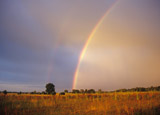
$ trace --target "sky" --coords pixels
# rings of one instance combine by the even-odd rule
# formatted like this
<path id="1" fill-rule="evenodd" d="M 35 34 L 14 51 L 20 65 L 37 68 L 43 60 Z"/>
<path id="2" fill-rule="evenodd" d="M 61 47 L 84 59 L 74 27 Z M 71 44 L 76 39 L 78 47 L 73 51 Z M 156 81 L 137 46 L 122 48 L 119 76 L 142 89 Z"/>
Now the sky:
<path id="1" fill-rule="evenodd" d="M 160 85 L 160 22 L 160 4 L 159 0 L 103 0 L 99 1 L 95 0 L 68 0 L 67 2 L 64 0 L 29 0 L 25 1 L 19 0 L 1 0 L 0 3 L 0 78 L 0 90 L 17 91 L 45 91 L 45 85 L 50 82 L 54 84 L 56 91 L 62 91 L 65 89 L 71 90 L 72 88 L 81 89 L 92 89 L 113 90 L 122 88 L 143 87 L 155 86 Z M 85 44 L 93 29 L 106 12 L 106 11 L 110 12 L 104 17 L 103 21 L 97 29 L 88 45 L 83 59 L 81 59 L 79 68 L 77 69 L 78 62 Z M 76 71 L 78 71 L 77 81 L 74 87 L 72 87 Z"/>

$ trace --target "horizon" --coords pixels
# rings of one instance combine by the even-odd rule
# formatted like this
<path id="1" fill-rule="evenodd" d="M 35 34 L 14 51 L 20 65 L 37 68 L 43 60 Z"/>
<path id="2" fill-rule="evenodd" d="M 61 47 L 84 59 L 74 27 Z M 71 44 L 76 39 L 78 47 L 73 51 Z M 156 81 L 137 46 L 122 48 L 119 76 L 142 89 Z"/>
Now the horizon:
<path id="1" fill-rule="evenodd" d="M 73 93 L 73 90 L 79 90 L 81 94 L 82 92 L 80 90 L 92 90 L 92 89 L 96 92 L 100 91 L 99 90 L 103 91 L 101 93 L 118 92 L 116 91 L 121 92 L 136 92 L 131 90 L 134 90 L 132 89 L 143 88 L 147 89 L 150 88 L 156 88 L 160 87 L 160 86 L 152 86 L 148 87 L 133 87 L 128 89 L 126 88 L 111 90 L 104 90 L 98 89 L 96 90 L 92 88 L 90 89 L 76 89 L 68 90 L 68 89 L 62 90 L 64 91 L 59 91 L 57 92 L 55 88 L 55 92 L 57 93 L 65 92 L 65 90 L 67 90 L 69 94 L 70 93 Z M 7 93 L 20 93 L 18 92 L 25 93 L 30 93 L 34 92 L 39 93 L 46 92 L 46 87 L 45 90 L 41 91 L 34 90 L 32 91 L 9 91 L 5 90 L 1 91 L 0 89 L 0 93 L 4 93 L 2 92 L 7 91 Z M 142 91 L 140 92 L 153 91 L 158 91 L 160 90 L 155 90 L 151 89 L 153 90 L 148 90 Z M 124 90 L 124 89 L 128 91 L 121 91 L 119 90 Z"/>

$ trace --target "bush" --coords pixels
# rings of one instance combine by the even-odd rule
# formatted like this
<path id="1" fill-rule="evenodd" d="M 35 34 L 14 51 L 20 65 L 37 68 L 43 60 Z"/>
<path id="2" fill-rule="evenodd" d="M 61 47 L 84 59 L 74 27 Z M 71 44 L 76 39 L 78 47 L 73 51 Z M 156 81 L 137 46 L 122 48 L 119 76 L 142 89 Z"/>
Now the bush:
<path id="1" fill-rule="evenodd" d="M 60 95 L 65 95 L 65 92 L 61 92 Z"/>

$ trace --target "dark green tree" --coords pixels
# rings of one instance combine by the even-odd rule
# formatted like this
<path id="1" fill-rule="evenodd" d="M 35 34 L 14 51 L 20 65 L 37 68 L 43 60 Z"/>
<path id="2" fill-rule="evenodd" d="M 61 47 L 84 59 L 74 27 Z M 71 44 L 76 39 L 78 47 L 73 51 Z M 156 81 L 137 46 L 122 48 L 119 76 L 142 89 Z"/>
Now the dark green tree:
<path id="1" fill-rule="evenodd" d="M 20 95 L 21 94 L 22 94 L 21 90 L 20 92 L 16 93 Z"/>
<path id="2" fill-rule="evenodd" d="M 5 96 L 7 94 L 7 90 L 5 90 L 3 92 Z"/>
<path id="3" fill-rule="evenodd" d="M 60 92 L 60 95 L 65 95 L 65 92 Z"/>
<path id="4" fill-rule="evenodd" d="M 85 93 L 84 89 L 80 89 L 80 93 Z"/>
<path id="5" fill-rule="evenodd" d="M 55 95 L 56 94 L 55 89 L 55 85 L 51 83 L 47 83 L 49 84 L 46 84 L 46 92 L 49 94 L 51 94 Z"/>
<path id="6" fill-rule="evenodd" d="M 102 93 L 102 90 L 100 89 L 99 88 L 98 93 Z"/>
<path id="7" fill-rule="evenodd" d="M 89 93 L 95 93 L 95 90 L 94 89 L 90 89 L 86 92 Z"/>
<path id="8" fill-rule="evenodd" d="M 42 91 L 42 94 L 46 94 L 46 92 L 44 91 Z"/>
<path id="9" fill-rule="evenodd" d="M 85 89 L 84 93 L 87 93 L 88 91 L 89 90 Z"/>
<path id="10" fill-rule="evenodd" d="M 72 93 L 80 93 L 80 91 L 76 89 L 74 89 L 73 88 Z"/>
<path id="11" fill-rule="evenodd" d="M 64 90 L 65 93 L 68 93 L 68 90 Z"/>

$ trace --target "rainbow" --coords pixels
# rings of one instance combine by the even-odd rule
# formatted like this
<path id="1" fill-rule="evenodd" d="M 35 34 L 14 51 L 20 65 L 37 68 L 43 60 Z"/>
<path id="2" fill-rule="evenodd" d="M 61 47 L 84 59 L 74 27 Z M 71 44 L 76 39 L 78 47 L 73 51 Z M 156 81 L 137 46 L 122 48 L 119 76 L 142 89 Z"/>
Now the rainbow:
<path id="1" fill-rule="evenodd" d="M 78 77 L 80 65 L 83 58 L 86 52 L 87 48 L 93 37 L 96 32 L 100 26 L 103 22 L 105 18 L 111 11 L 116 5 L 117 4 L 119 0 L 116 0 L 111 6 L 99 20 L 94 27 L 88 37 L 84 45 L 84 46 L 81 51 L 80 56 L 78 60 L 78 62 L 74 76 L 72 88 L 73 89 L 77 88 L 76 87 Z"/>

